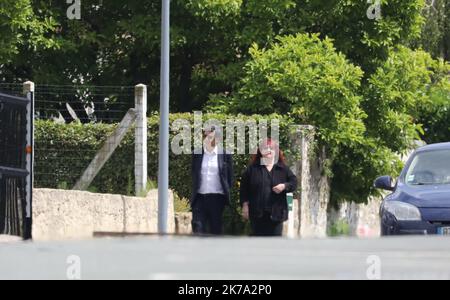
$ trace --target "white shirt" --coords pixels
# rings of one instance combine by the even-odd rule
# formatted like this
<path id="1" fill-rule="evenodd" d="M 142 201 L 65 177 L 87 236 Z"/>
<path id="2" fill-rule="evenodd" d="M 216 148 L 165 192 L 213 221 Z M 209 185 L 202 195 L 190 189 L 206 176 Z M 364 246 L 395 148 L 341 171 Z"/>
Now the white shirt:
<path id="1" fill-rule="evenodd" d="M 199 190 L 199 194 L 224 194 L 224 192 L 221 183 L 219 171 L 218 153 L 218 149 L 216 146 L 211 153 L 206 149 L 204 149 L 204 153 L 202 162 L 201 173 L 201 182 Z"/>

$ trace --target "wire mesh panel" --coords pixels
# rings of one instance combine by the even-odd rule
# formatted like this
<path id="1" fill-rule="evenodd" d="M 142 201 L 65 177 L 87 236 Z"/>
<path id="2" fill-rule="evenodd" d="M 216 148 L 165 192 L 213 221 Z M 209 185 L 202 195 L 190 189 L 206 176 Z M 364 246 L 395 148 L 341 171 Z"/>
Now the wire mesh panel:
<path id="1" fill-rule="evenodd" d="M 36 85 L 36 95 L 35 108 L 37 118 L 41 120 L 51 120 L 68 123 L 75 121 L 79 121 L 84 124 L 87 123 L 117 123 L 121 121 L 128 109 L 134 106 L 134 102 L 133 98 L 134 92 L 134 87 L 108 86 L 78 86 L 72 85 L 68 86 L 60 85 Z"/>
<path id="2" fill-rule="evenodd" d="M 105 141 L 117 129 L 130 108 L 135 108 L 135 86 L 127 86 L 47 85 L 42 84 L 35 84 L 35 116 L 36 124 L 35 133 L 34 188 L 72 189 L 91 163 L 99 150 L 105 147 Z M 122 194 L 134 194 L 134 140 L 130 139 L 127 143 L 123 143 L 107 163 L 89 188 L 90 192 L 104 192 Z M 22 93 L 22 84 L 0 83 L 0 90 L 17 95 Z M 114 147 L 114 140 L 110 147 Z M 126 163 L 122 163 L 126 157 Z M 118 160 L 122 160 L 119 165 Z"/>
<path id="3" fill-rule="evenodd" d="M 108 137 L 123 119 L 129 108 L 134 107 L 134 87 L 80 86 L 36 85 L 36 117 L 45 130 L 37 133 L 38 137 L 36 141 L 35 152 L 35 187 L 65 189 L 72 189 L 83 174 L 97 153 L 104 145 Z M 110 161 L 109 170 L 105 170 L 89 188 L 90 192 L 108 192 L 127 193 L 122 189 L 115 189 L 120 183 L 114 180 L 115 173 Z"/>

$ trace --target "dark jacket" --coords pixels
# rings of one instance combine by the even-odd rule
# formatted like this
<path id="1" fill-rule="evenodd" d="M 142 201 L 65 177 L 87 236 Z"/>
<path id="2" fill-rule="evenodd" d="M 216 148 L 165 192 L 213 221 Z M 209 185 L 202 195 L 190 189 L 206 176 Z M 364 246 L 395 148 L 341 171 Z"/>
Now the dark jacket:
<path id="1" fill-rule="evenodd" d="M 227 205 L 230 205 L 231 201 L 231 190 L 233 186 L 234 182 L 233 163 L 232 155 L 225 152 L 221 149 L 219 149 L 218 154 L 218 160 L 220 180 L 221 184 L 227 200 Z M 194 204 L 197 197 L 198 191 L 201 185 L 201 172 L 203 157 L 203 149 L 201 152 L 202 154 L 193 154 L 192 161 L 192 188 L 191 205 Z"/>
<path id="2" fill-rule="evenodd" d="M 264 190 L 262 187 L 263 178 L 266 166 L 262 165 L 258 162 L 249 166 L 242 176 L 242 179 L 240 187 L 240 193 L 241 205 L 245 202 L 249 202 L 249 213 L 251 219 L 263 217 L 264 209 L 264 195 L 262 194 Z M 270 197 L 272 209 L 271 210 L 271 217 L 273 221 L 282 222 L 288 220 L 288 206 L 286 197 L 288 193 L 294 192 L 297 188 L 297 178 L 289 168 L 283 163 L 279 162 L 273 166 L 273 187 L 279 184 L 286 184 L 286 190 L 280 194 L 272 192 Z"/>

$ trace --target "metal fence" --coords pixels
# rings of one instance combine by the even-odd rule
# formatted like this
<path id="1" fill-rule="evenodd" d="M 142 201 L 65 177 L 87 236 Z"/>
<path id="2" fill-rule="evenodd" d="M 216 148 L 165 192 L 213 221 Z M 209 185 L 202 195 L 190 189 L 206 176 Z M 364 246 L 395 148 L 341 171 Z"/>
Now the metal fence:
<path id="1" fill-rule="evenodd" d="M 58 124 L 80 123 L 85 125 L 106 124 L 119 124 L 129 108 L 134 107 L 134 87 L 83 86 L 43 85 L 39 83 L 36 87 L 36 97 L 35 120 L 41 120 L 52 121 Z M 35 175 L 36 179 L 35 188 L 42 188 L 72 189 L 94 157 L 108 136 L 104 135 L 96 137 L 100 142 L 95 149 L 90 142 L 75 144 L 71 141 L 60 139 L 54 139 L 49 144 L 47 139 L 37 141 L 35 152 Z M 106 192 L 95 184 L 89 190 L 93 192 Z M 91 138 L 85 128 L 85 137 L 88 142 Z"/>
<path id="2" fill-rule="evenodd" d="M 31 186 L 31 154 L 29 146 L 32 145 L 32 113 L 32 95 L 28 99 L 24 98 L 12 96 L 0 93 L 0 234 L 6 234 L 20 236 L 27 238 L 31 237 L 31 189 L 26 188 Z"/>

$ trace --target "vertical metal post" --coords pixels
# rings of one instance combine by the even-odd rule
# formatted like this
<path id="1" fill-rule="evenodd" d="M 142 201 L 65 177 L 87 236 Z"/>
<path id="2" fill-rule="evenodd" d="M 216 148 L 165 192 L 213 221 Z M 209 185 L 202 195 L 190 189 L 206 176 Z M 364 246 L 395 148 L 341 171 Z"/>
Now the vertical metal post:
<path id="1" fill-rule="evenodd" d="M 168 231 L 168 208 L 169 170 L 169 101 L 170 93 L 169 89 L 170 79 L 169 75 L 170 73 L 170 0 L 162 0 L 162 34 L 161 41 L 162 39 L 161 72 L 160 118 L 159 145 L 159 167 L 158 186 L 159 190 L 158 195 L 158 218 L 158 229 L 160 234 L 166 234 Z"/>
<path id="2" fill-rule="evenodd" d="M 35 90 L 35 84 L 29 81 L 24 83 L 23 88 L 23 92 L 28 97 L 29 103 L 27 106 L 27 145 L 26 150 L 27 154 L 26 159 L 26 168 L 29 173 L 26 179 L 26 214 L 25 218 L 24 239 L 32 239 L 32 205 L 33 197 L 34 175 L 34 112 Z"/>

